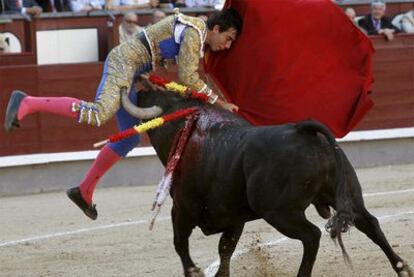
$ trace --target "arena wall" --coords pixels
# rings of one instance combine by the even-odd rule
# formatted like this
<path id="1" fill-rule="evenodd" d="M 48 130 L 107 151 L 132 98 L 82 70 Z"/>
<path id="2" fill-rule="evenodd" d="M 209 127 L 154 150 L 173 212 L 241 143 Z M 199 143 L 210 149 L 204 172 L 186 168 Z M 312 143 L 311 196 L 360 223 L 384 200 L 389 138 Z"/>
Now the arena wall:
<path id="1" fill-rule="evenodd" d="M 62 190 L 79 184 L 98 151 L 84 151 L 80 152 L 23 155 L 0 157 L 0 196 L 4 196 Z M 410 163 L 414 163 L 414 128 L 400 128 L 398 129 L 351 132 L 348 136 L 338 141 L 340 145 L 353 165 L 357 167 L 367 167 Z M 122 160 L 109 171 L 99 183 L 99 187 L 156 185 L 161 178 L 164 169 L 157 157 L 152 147 L 140 147 L 133 150 L 126 158 Z"/>

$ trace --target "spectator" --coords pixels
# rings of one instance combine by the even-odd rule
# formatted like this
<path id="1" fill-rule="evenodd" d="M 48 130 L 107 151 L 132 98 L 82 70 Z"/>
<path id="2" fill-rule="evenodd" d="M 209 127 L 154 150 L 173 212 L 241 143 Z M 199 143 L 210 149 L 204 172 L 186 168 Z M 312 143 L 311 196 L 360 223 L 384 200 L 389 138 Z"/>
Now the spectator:
<path id="1" fill-rule="evenodd" d="M 74 12 L 82 12 L 82 11 L 86 12 L 94 10 L 99 10 L 103 9 L 104 2 L 102 1 L 104 0 L 73 0 L 70 2 L 71 8 L 71 10 Z"/>
<path id="2" fill-rule="evenodd" d="M 105 8 L 108 10 L 124 11 L 140 9 L 148 9 L 157 7 L 159 3 L 159 0 L 105 0 Z"/>
<path id="3" fill-rule="evenodd" d="M 37 0 L 38 3 L 44 12 L 61 12 L 72 11 L 71 6 L 71 0 Z"/>
<path id="4" fill-rule="evenodd" d="M 72 1 L 68 0 L 50 0 L 51 6 L 52 6 L 51 9 L 52 12 L 59 12 L 72 11 L 70 3 Z M 103 6 L 101 3 L 101 7 Z"/>
<path id="5" fill-rule="evenodd" d="M 175 7 L 180 8 L 187 7 L 185 3 L 185 0 L 173 0 L 172 2 L 174 6 Z"/>
<path id="6" fill-rule="evenodd" d="M 165 12 L 159 9 L 155 9 L 157 10 L 154 10 L 152 20 L 152 24 L 154 24 L 158 22 L 162 19 L 166 17 L 166 16 Z"/>
<path id="7" fill-rule="evenodd" d="M 403 18 L 402 16 L 401 25 L 402 31 L 406 33 L 414 33 L 414 10 L 412 10 L 404 14 Z"/>
<path id="8" fill-rule="evenodd" d="M 219 0 L 185 0 L 185 3 L 187 7 L 213 7 L 216 5 L 220 5 L 221 3 L 221 1 Z"/>
<path id="9" fill-rule="evenodd" d="M 170 9 L 174 8 L 174 3 L 173 5 L 172 0 L 159 0 L 159 4 L 158 7 L 161 8 L 165 8 Z"/>
<path id="10" fill-rule="evenodd" d="M 362 28 L 358 25 L 357 20 L 356 13 L 354 9 L 350 7 L 349 7 L 345 9 L 345 14 L 354 24 L 359 29 L 364 33 L 366 34 L 366 30 Z"/>
<path id="11" fill-rule="evenodd" d="M 138 15 L 132 12 L 129 12 L 124 15 L 123 20 L 119 27 L 119 37 L 120 43 L 122 43 L 130 39 L 135 35 L 144 29 L 138 25 Z"/>
<path id="12" fill-rule="evenodd" d="M 10 52 L 9 39 L 4 36 L 4 35 L 0 33 L 0 54 L 7 53 L 9 53 Z"/>
<path id="13" fill-rule="evenodd" d="M 345 9 L 345 13 L 350 20 L 355 23 L 356 13 L 354 9 L 350 7 L 349 7 Z"/>
<path id="14" fill-rule="evenodd" d="M 196 12 L 195 17 L 197 17 L 201 19 L 205 22 L 207 22 L 208 19 L 208 15 L 205 13 L 197 13 Z"/>
<path id="15" fill-rule="evenodd" d="M 32 16 L 36 16 L 42 13 L 42 9 L 39 5 L 35 0 L 2 0 L 5 6 L 1 5 L 0 6 L 0 12 L 9 13 L 11 14 L 16 13 L 27 14 Z M 4 10 L 3 12 L 3 8 L 4 6 Z"/>
<path id="16" fill-rule="evenodd" d="M 383 35 L 389 40 L 393 39 L 395 33 L 401 31 L 397 27 L 392 24 L 389 18 L 385 17 L 386 5 L 384 0 L 373 0 L 371 7 L 371 13 L 358 21 L 358 25 L 366 31 L 368 35 Z"/>

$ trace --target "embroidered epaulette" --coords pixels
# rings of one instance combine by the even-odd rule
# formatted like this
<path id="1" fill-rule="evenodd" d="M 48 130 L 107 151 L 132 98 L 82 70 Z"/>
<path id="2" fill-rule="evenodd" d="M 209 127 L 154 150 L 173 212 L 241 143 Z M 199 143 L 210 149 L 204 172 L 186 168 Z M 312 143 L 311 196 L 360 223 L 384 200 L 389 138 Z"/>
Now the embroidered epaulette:
<path id="1" fill-rule="evenodd" d="M 192 27 L 197 30 L 197 31 L 199 35 L 201 44 L 200 49 L 200 57 L 204 57 L 204 45 L 207 33 L 207 27 L 205 23 L 202 19 L 195 17 L 188 16 L 181 13 L 179 13 L 178 9 L 175 9 L 175 16 L 177 21 L 181 23 Z"/>

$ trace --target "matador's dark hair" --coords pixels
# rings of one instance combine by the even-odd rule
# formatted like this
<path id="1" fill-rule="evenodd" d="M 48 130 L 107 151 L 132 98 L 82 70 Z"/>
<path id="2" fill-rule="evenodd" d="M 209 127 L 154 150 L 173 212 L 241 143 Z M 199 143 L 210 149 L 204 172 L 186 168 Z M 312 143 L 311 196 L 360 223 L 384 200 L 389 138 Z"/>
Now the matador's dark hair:
<path id="1" fill-rule="evenodd" d="M 220 11 L 215 12 L 211 15 L 209 17 L 207 21 L 207 26 L 209 30 L 213 29 L 216 24 L 220 27 L 220 32 L 222 32 L 226 31 L 230 28 L 232 27 L 237 30 L 237 33 L 240 34 L 242 30 L 242 26 L 243 24 L 242 19 L 239 13 L 233 8 L 228 8 L 230 9 L 224 9 Z"/>

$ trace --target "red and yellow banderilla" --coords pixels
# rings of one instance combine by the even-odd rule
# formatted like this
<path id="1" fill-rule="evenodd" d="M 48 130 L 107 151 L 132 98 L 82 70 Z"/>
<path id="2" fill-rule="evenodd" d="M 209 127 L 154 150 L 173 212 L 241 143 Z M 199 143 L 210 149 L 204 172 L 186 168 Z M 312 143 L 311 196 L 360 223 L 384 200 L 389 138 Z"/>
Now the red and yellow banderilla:
<path id="1" fill-rule="evenodd" d="M 139 125 L 135 125 L 134 127 L 127 129 L 114 135 L 109 136 L 107 139 L 94 144 L 93 146 L 96 148 L 100 147 L 108 143 L 111 143 L 119 141 L 137 134 L 142 134 L 148 131 L 159 127 L 168 122 L 180 119 L 185 117 L 195 112 L 199 108 L 195 107 L 191 107 L 193 108 L 184 109 L 165 115 L 161 117 L 158 117 L 146 122 Z"/>

